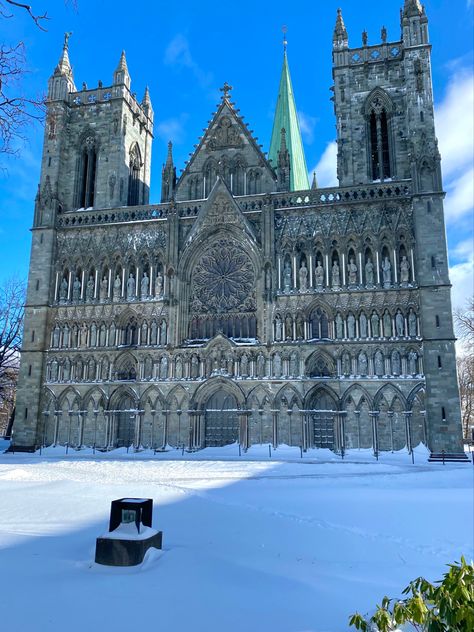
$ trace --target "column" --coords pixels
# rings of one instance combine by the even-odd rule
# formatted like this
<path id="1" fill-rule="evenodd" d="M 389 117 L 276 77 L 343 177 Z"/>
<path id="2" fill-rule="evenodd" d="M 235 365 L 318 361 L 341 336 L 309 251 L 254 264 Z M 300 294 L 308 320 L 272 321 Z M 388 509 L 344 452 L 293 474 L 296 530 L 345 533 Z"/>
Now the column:
<path id="1" fill-rule="evenodd" d="M 68 287 L 67 300 L 69 301 L 71 300 L 72 284 L 72 271 L 70 271 L 69 274 Z"/>
<path id="2" fill-rule="evenodd" d="M 296 290 L 298 286 L 297 283 L 297 265 L 296 254 L 293 254 L 292 260 L 293 274 L 293 288 Z"/>
<path id="3" fill-rule="evenodd" d="M 413 249 L 410 249 L 410 254 L 411 268 L 411 272 L 412 282 L 414 283 L 416 282 L 415 273 L 414 260 L 414 256 Z"/>
<path id="4" fill-rule="evenodd" d="M 281 290 L 281 258 L 282 257 L 278 256 L 277 264 L 278 272 L 278 289 Z"/>
<path id="5" fill-rule="evenodd" d="M 392 454 L 394 450 L 393 433 L 393 417 L 394 413 L 393 411 L 389 411 L 388 414 L 390 429 L 391 453 L 392 451 Z"/>
<path id="6" fill-rule="evenodd" d="M 313 282 L 313 255 L 311 254 L 309 254 L 309 287 L 312 288 L 314 287 Z"/>
<path id="7" fill-rule="evenodd" d="M 394 271 L 394 281 L 396 285 L 398 282 L 398 265 L 396 249 L 394 247 L 393 251 Z"/>
<path id="8" fill-rule="evenodd" d="M 360 285 L 363 285 L 363 273 L 362 258 L 362 254 L 363 253 L 359 252 L 359 279 Z"/>
<path id="9" fill-rule="evenodd" d="M 125 277 L 126 271 L 124 266 L 122 269 L 122 280 L 121 295 L 122 299 L 125 295 Z"/>
<path id="10" fill-rule="evenodd" d="M 325 256 L 325 260 L 326 278 L 326 287 L 329 288 L 329 258 L 327 254 Z"/>
<path id="11" fill-rule="evenodd" d="M 54 295 L 54 299 L 55 301 L 59 301 L 58 291 L 59 281 L 59 272 L 56 272 L 55 286 Z"/>
<path id="12" fill-rule="evenodd" d="M 149 291 L 148 293 L 150 297 L 153 297 L 154 296 L 153 285 L 153 266 L 154 265 L 150 264 L 149 272 L 150 276 L 149 281 Z"/>
<path id="13" fill-rule="evenodd" d="M 140 297 L 139 290 L 139 268 L 137 265 L 135 268 L 136 285 L 135 292 L 135 297 L 138 298 Z"/>
<path id="14" fill-rule="evenodd" d="M 94 294 L 94 299 L 96 300 L 98 297 L 98 289 L 99 285 L 98 278 L 98 270 L 96 267 L 95 273 L 95 277 Z"/>
<path id="15" fill-rule="evenodd" d="M 377 280 L 377 284 L 380 284 L 380 268 L 379 253 L 377 249 L 376 254 L 376 262 Z"/>
<path id="16" fill-rule="evenodd" d="M 342 253 L 341 257 L 342 259 L 342 285 L 345 286 L 346 286 L 346 268 L 345 257 L 345 253 Z"/>
<path id="17" fill-rule="evenodd" d="M 85 271 L 83 268 L 81 278 L 81 287 L 80 298 L 82 301 L 84 297 L 85 283 Z"/>
<path id="18" fill-rule="evenodd" d="M 380 412 L 375 411 L 369 412 L 372 422 L 373 445 L 374 455 L 378 455 L 378 439 L 377 418 Z"/>
<path id="19" fill-rule="evenodd" d="M 405 411 L 404 413 L 405 417 L 406 439 L 407 449 L 410 455 L 412 452 L 411 428 L 411 420 L 412 412 L 410 411 Z"/>
<path id="20" fill-rule="evenodd" d="M 112 286 L 112 270 L 113 269 L 109 268 L 109 276 L 108 287 L 108 291 L 107 295 L 109 299 L 111 298 Z"/>

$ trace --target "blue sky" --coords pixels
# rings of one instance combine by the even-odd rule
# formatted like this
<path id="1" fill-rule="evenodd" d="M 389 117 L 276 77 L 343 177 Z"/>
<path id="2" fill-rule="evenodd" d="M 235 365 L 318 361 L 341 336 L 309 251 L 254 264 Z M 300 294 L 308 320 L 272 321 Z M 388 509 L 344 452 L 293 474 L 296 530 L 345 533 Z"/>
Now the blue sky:
<path id="1" fill-rule="evenodd" d="M 78 0 L 76 10 L 71 2 L 36 0 L 33 5 L 39 12 L 48 11 L 47 33 L 39 31 L 25 13 L 17 12 L 13 19 L 0 20 L 0 41 L 7 43 L 25 42 L 30 72 L 20 89 L 29 96 L 44 93 L 48 79 L 58 60 L 65 31 L 72 31 L 70 54 L 76 85 L 96 86 L 99 79 L 109 85 L 123 47 L 126 51 L 133 89 L 141 99 L 145 86 L 149 85 L 155 116 L 155 139 L 153 147 L 151 202 L 159 202 L 161 166 L 166 156 L 166 143 L 170 138 L 174 144 L 174 158 L 180 171 L 216 107 L 224 80 L 234 86 L 233 98 L 263 147 L 268 151 L 282 60 L 282 24 L 288 25 L 288 54 L 308 167 L 317 169 L 320 187 L 335 183 L 334 119 L 329 89 L 331 85 L 331 46 L 337 6 L 341 6 L 351 46 L 359 46 L 363 29 L 367 30 L 370 44 L 380 41 L 380 27 L 385 24 L 390 41 L 400 38 L 399 10 L 403 0 L 390 2 L 328 0 L 324 2 L 248 2 L 228 3 L 183 1 L 176 3 Z M 446 211 L 454 303 L 459 306 L 472 290 L 473 190 L 473 126 L 474 110 L 473 87 L 473 0 L 427 0 L 426 5 L 433 47 L 432 62 L 438 133 L 443 161 L 444 185 L 447 192 Z M 27 129 L 27 141 L 17 158 L 0 156 L 0 163 L 8 169 L 0 174 L 0 280 L 12 274 L 27 275 L 34 199 L 39 176 L 43 129 L 39 124 Z"/>

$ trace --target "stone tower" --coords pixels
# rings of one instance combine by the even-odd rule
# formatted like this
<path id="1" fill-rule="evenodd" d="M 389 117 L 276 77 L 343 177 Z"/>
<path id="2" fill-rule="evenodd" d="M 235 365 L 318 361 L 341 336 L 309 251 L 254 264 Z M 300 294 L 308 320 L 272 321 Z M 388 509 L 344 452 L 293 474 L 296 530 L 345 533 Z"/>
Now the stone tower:
<path id="1" fill-rule="evenodd" d="M 362 33 L 362 47 L 350 48 L 342 13 L 339 9 L 333 39 L 333 97 L 337 131 L 337 174 L 341 186 L 354 186 L 373 182 L 412 181 L 415 253 L 410 265 L 416 268 L 416 277 L 419 288 L 421 327 L 424 333 L 424 364 L 427 394 L 426 413 L 431 419 L 432 449 L 460 449 L 459 423 L 460 413 L 456 368 L 443 206 L 444 195 L 441 177 L 440 158 L 435 130 L 428 22 L 424 9 L 417 0 L 406 0 L 401 15 L 401 40 L 388 42 L 385 26 L 381 30 L 381 43 L 369 45 L 367 32 Z M 394 251 L 392 257 L 396 273 L 402 254 Z M 438 446 L 435 436 L 443 439 Z"/>

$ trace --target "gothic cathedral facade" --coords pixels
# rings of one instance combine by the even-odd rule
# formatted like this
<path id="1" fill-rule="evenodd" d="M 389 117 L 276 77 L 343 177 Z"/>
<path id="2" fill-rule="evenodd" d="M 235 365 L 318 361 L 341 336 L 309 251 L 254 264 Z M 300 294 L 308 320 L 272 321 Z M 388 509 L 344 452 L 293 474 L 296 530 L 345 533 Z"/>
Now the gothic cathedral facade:
<path id="1" fill-rule="evenodd" d="M 223 86 L 221 102 L 181 176 L 177 179 L 170 145 L 162 176 L 162 195 L 160 204 L 149 204 L 153 111 L 148 89 L 140 103 L 130 91 L 130 78 L 124 53 L 109 87 L 76 90 L 69 60 L 67 36 L 59 62 L 49 82 L 41 180 L 36 198 L 24 336 L 13 443 L 17 449 L 31 450 L 41 445 L 95 446 L 98 450 L 126 446 L 163 449 L 169 446 L 196 449 L 239 442 L 244 448 L 263 443 L 326 448 L 339 452 L 349 448 L 371 448 L 375 451 L 410 449 L 422 441 L 432 452 L 461 453 L 462 441 L 444 221 L 440 158 L 435 134 L 427 15 L 417 0 L 406 0 L 401 15 L 402 39 L 390 43 L 383 28 L 380 43 L 351 49 L 340 10 L 333 36 L 333 100 L 336 120 L 338 187 L 322 189 L 309 184 L 285 49 L 270 152 L 266 156 L 231 100 L 229 85 Z"/>

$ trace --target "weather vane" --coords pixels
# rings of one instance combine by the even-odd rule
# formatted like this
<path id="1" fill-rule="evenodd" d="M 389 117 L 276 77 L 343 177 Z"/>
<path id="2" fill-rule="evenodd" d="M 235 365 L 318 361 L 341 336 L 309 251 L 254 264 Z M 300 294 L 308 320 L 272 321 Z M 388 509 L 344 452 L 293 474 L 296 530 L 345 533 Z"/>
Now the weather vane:
<path id="1" fill-rule="evenodd" d="M 284 50 L 286 53 L 287 45 L 287 41 L 286 34 L 288 29 L 286 25 L 284 25 L 282 26 L 283 38 L 283 44 Z"/>

